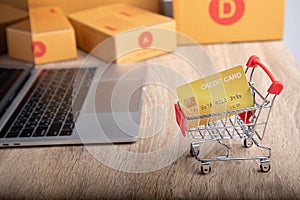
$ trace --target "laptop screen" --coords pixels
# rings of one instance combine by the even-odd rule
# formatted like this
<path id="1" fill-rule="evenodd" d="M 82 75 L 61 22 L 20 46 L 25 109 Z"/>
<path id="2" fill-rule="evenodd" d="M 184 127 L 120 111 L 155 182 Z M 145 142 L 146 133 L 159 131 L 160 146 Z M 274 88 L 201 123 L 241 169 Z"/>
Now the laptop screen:
<path id="1" fill-rule="evenodd" d="M 17 68 L 1 67 L 0 65 L 0 114 L 2 115 L 5 109 L 17 93 L 18 91 L 21 87 L 28 76 L 30 71 L 30 68 Z"/>
<path id="2" fill-rule="evenodd" d="M 15 81 L 19 78 L 22 73 L 23 69 L 14 69 L 4 68 L 0 68 L 0 102 L 2 101 L 4 97 L 8 92 Z"/>
<path id="3" fill-rule="evenodd" d="M 28 6 L 27 0 L 0 0 L 0 117 L 2 116 L 3 112 L 7 106 L 9 102 L 13 99 L 13 97 L 18 91 L 23 83 L 29 72 L 24 65 L 28 66 L 28 63 L 24 64 L 21 62 L 14 61 L 8 58 L 8 50 L 7 39 L 8 37 L 6 33 L 6 29 L 11 26 L 24 20 L 28 19 Z M 21 45 L 17 48 L 23 48 Z"/>

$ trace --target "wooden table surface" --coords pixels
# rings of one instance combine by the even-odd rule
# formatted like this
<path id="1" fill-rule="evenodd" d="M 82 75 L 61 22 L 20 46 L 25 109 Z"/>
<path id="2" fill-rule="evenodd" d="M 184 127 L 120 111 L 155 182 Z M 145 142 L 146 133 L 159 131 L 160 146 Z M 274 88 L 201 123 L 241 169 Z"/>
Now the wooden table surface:
<path id="1" fill-rule="evenodd" d="M 146 88 L 142 119 L 143 137 L 134 144 L 112 145 L 72 146 L 36 147 L 32 148 L 14 148 L 0 149 L 0 198 L 121 198 L 150 199 L 174 198 L 187 199 L 193 198 L 198 199 L 209 198 L 242 199 L 291 199 L 300 198 L 300 136 L 299 132 L 300 126 L 300 70 L 284 44 L 280 41 L 266 42 L 223 44 L 209 45 L 203 46 L 208 54 L 217 65 L 219 70 L 245 63 L 250 55 L 255 54 L 267 65 L 276 77 L 284 83 L 285 88 L 282 94 L 277 98 L 271 114 L 266 136 L 263 141 L 272 148 L 271 171 L 267 173 L 259 173 L 259 161 L 244 161 L 212 162 L 212 172 L 208 175 L 199 174 L 199 163 L 189 155 L 189 139 L 182 137 L 174 117 L 173 104 L 176 100 L 176 96 L 167 87 L 173 87 L 177 80 L 168 73 L 155 73 L 155 69 L 149 74 L 161 80 L 167 80 L 166 87 L 159 85 L 148 85 Z M 169 55 L 165 55 L 153 59 L 156 63 L 162 61 L 178 72 L 189 81 L 198 77 L 194 74 Z M 246 156 L 256 149 L 237 148 L 237 153 L 244 152 Z M 202 152 L 218 152 L 218 147 L 209 145 Z M 151 112 L 151 110 L 157 109 L 157 103 L 164 111 Z"/>

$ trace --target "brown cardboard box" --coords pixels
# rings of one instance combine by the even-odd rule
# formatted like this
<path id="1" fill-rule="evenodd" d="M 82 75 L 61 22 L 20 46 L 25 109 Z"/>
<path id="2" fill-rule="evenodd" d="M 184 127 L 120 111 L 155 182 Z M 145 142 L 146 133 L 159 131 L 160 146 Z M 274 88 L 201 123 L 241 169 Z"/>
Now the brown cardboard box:
<path id="1" fill-rule="evenodd" d="M 28 0 L 0 0 L 0 2 L 14 7 L 18 8 L 27 12 L 28 10 Z"/>
<path id="2" fill-rule="evenodd" d="M 50 6 L 54 5 L 58 6 L 63 10 L 65 14 L 68 14 L 74 12 L 106 5 L 110 4 L 121 3 L 127 3 L 134 6 L 154 12 L 158 13 L 160 8 L 159 3 L 160 5 L 159 0 L 28 0 L 28 6 L 31 8 L 45 6 Z"/>
<path id="3" fill-rule="evenodd" d="M 52 7 L 45 7 L 29 9 L 30 21 L 30 27 L 28 20 L 13 25 L 7 28 L 8 43 L 9 55 L 10 57 L 39 64 L 64 60 L 76 58 L 77 54 L 76 42 L 74 30 L 70 23 L 58 7 L 50 6 Z"/>
<path id="4" fill-rule="evenodd" d="M 173 0 L 173 15 L 177 24 L 177 30 L 191 37 L 200 43 L 238 42 L 243 41 L 273 40 L 282 39 L 283 34 L 284 12 L 284 0 L 273 0 L 271 1 L 253 0 L 190 0 Z M 185 42 L 179 41 L 180 44 Z"/>
<path id="5" fill-rule="evenodd" d="M 25 20 L 20 22 L 19 22 L 7 28 L 7 37 L 8 51 L 8 55 L 9 57 L 19 59 L 24 61 L 33 62 L 33 55 L 31 38 L 31 34 L 30 29 L 29 20 Z"/>
<path id="6" fill-rule="evenodd" d="M 0 3 L 0 54 L 2 53 L 6 53 L 7 51 L 6 32 L 6 27 L 7 27 L 12 24 L 25 19 L 29 16 L 28 15 L 26 11 L 13 7 L 12 6 Z"/>
<path id="7" fill-rule="evenodd" d="M 171 18 L 154 13 L 126 4 L 114 4 L 112 5 L 104 6 L 86 10 L 70 14 L 69 18 L 75 29 L 78 47 L 90 53 L 97 45 L 97 47 L 92 53 L 98 57 L 108 62 L 133 62 L 149 58 L 172 51 L 176 48 L 176 44 L 175 21 Z"/>

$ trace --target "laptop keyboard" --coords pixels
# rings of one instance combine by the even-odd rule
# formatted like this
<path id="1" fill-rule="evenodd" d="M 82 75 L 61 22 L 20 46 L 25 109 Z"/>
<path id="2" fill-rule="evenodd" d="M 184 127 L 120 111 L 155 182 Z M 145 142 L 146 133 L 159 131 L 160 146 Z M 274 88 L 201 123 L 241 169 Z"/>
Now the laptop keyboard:
<path id="1" fill-rule="evenodd" d="M 44 137 L 67 136 L 72 135 L 75 124 L 89 87 L 94 75 L 96 68 L 70 68 L 68 69 L 46 69 L 42 71 L 22 101 L 1 131 L 0 134 L 0 138 L 33 137 Z"/>

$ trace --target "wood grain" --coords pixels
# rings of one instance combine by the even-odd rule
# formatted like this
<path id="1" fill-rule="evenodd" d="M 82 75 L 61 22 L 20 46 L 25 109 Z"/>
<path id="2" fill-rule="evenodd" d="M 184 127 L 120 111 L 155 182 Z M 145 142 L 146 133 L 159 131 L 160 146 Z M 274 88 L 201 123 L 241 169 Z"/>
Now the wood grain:
<path id="1" fill-rule="evenodd" d="M 212 162 L 212 173 L 206 176 L 198 174 L 200 165 L 195 159 L 189 156 L 188 147 L 190 140 L 181 136 L 174 117 L 173 104 L 177 100 L 173 89 L 184 80 L 188 81 L 199 78 L 194 68 L 189 67 L 187 63 L 171 55 L 161 56 L 148 61 L 151 66 L 154 62 L 169 64 L 165 70 L 161 70 L 157 67 L 152 67 L 147 78 L 161 84 L 150 84 L 146 87 L 142 121 L 141 138 L 138 142 L 131 144 L 118 145 L 68 146 L 0 149 L 0 198 L 99 198 L 168 199 L 263 199 L 295 199 L 300 198 L 300 151 L 298 147 L 300 142 L 300 116 L 299 112 L 300 100 L 300 73 L 299 68 L 283 43 L 279 41 L 273 42 L 245 43 L 207 45 L 203 47 L 220 70 L 245 63 L 250 55 L 255 54 L 267 65 L 277 78 L 284 83 L 285 89 L 275 102 L 264 142 L 272 147 L 271 168 L 269 173 L 258 173 L 259 165 L 258 161 L 246 161 Z M 222 150 L 215 145 L 207 145 L 201 153 L 206 154 L 212 149 L 212 153 L 218 153 Z M 236 151 L 247 156 L 258 151 L 254 149 L 245 149 L 238 146 Z M 257 77 L 258 85 L 268 84 L 267 80 Z"/>

